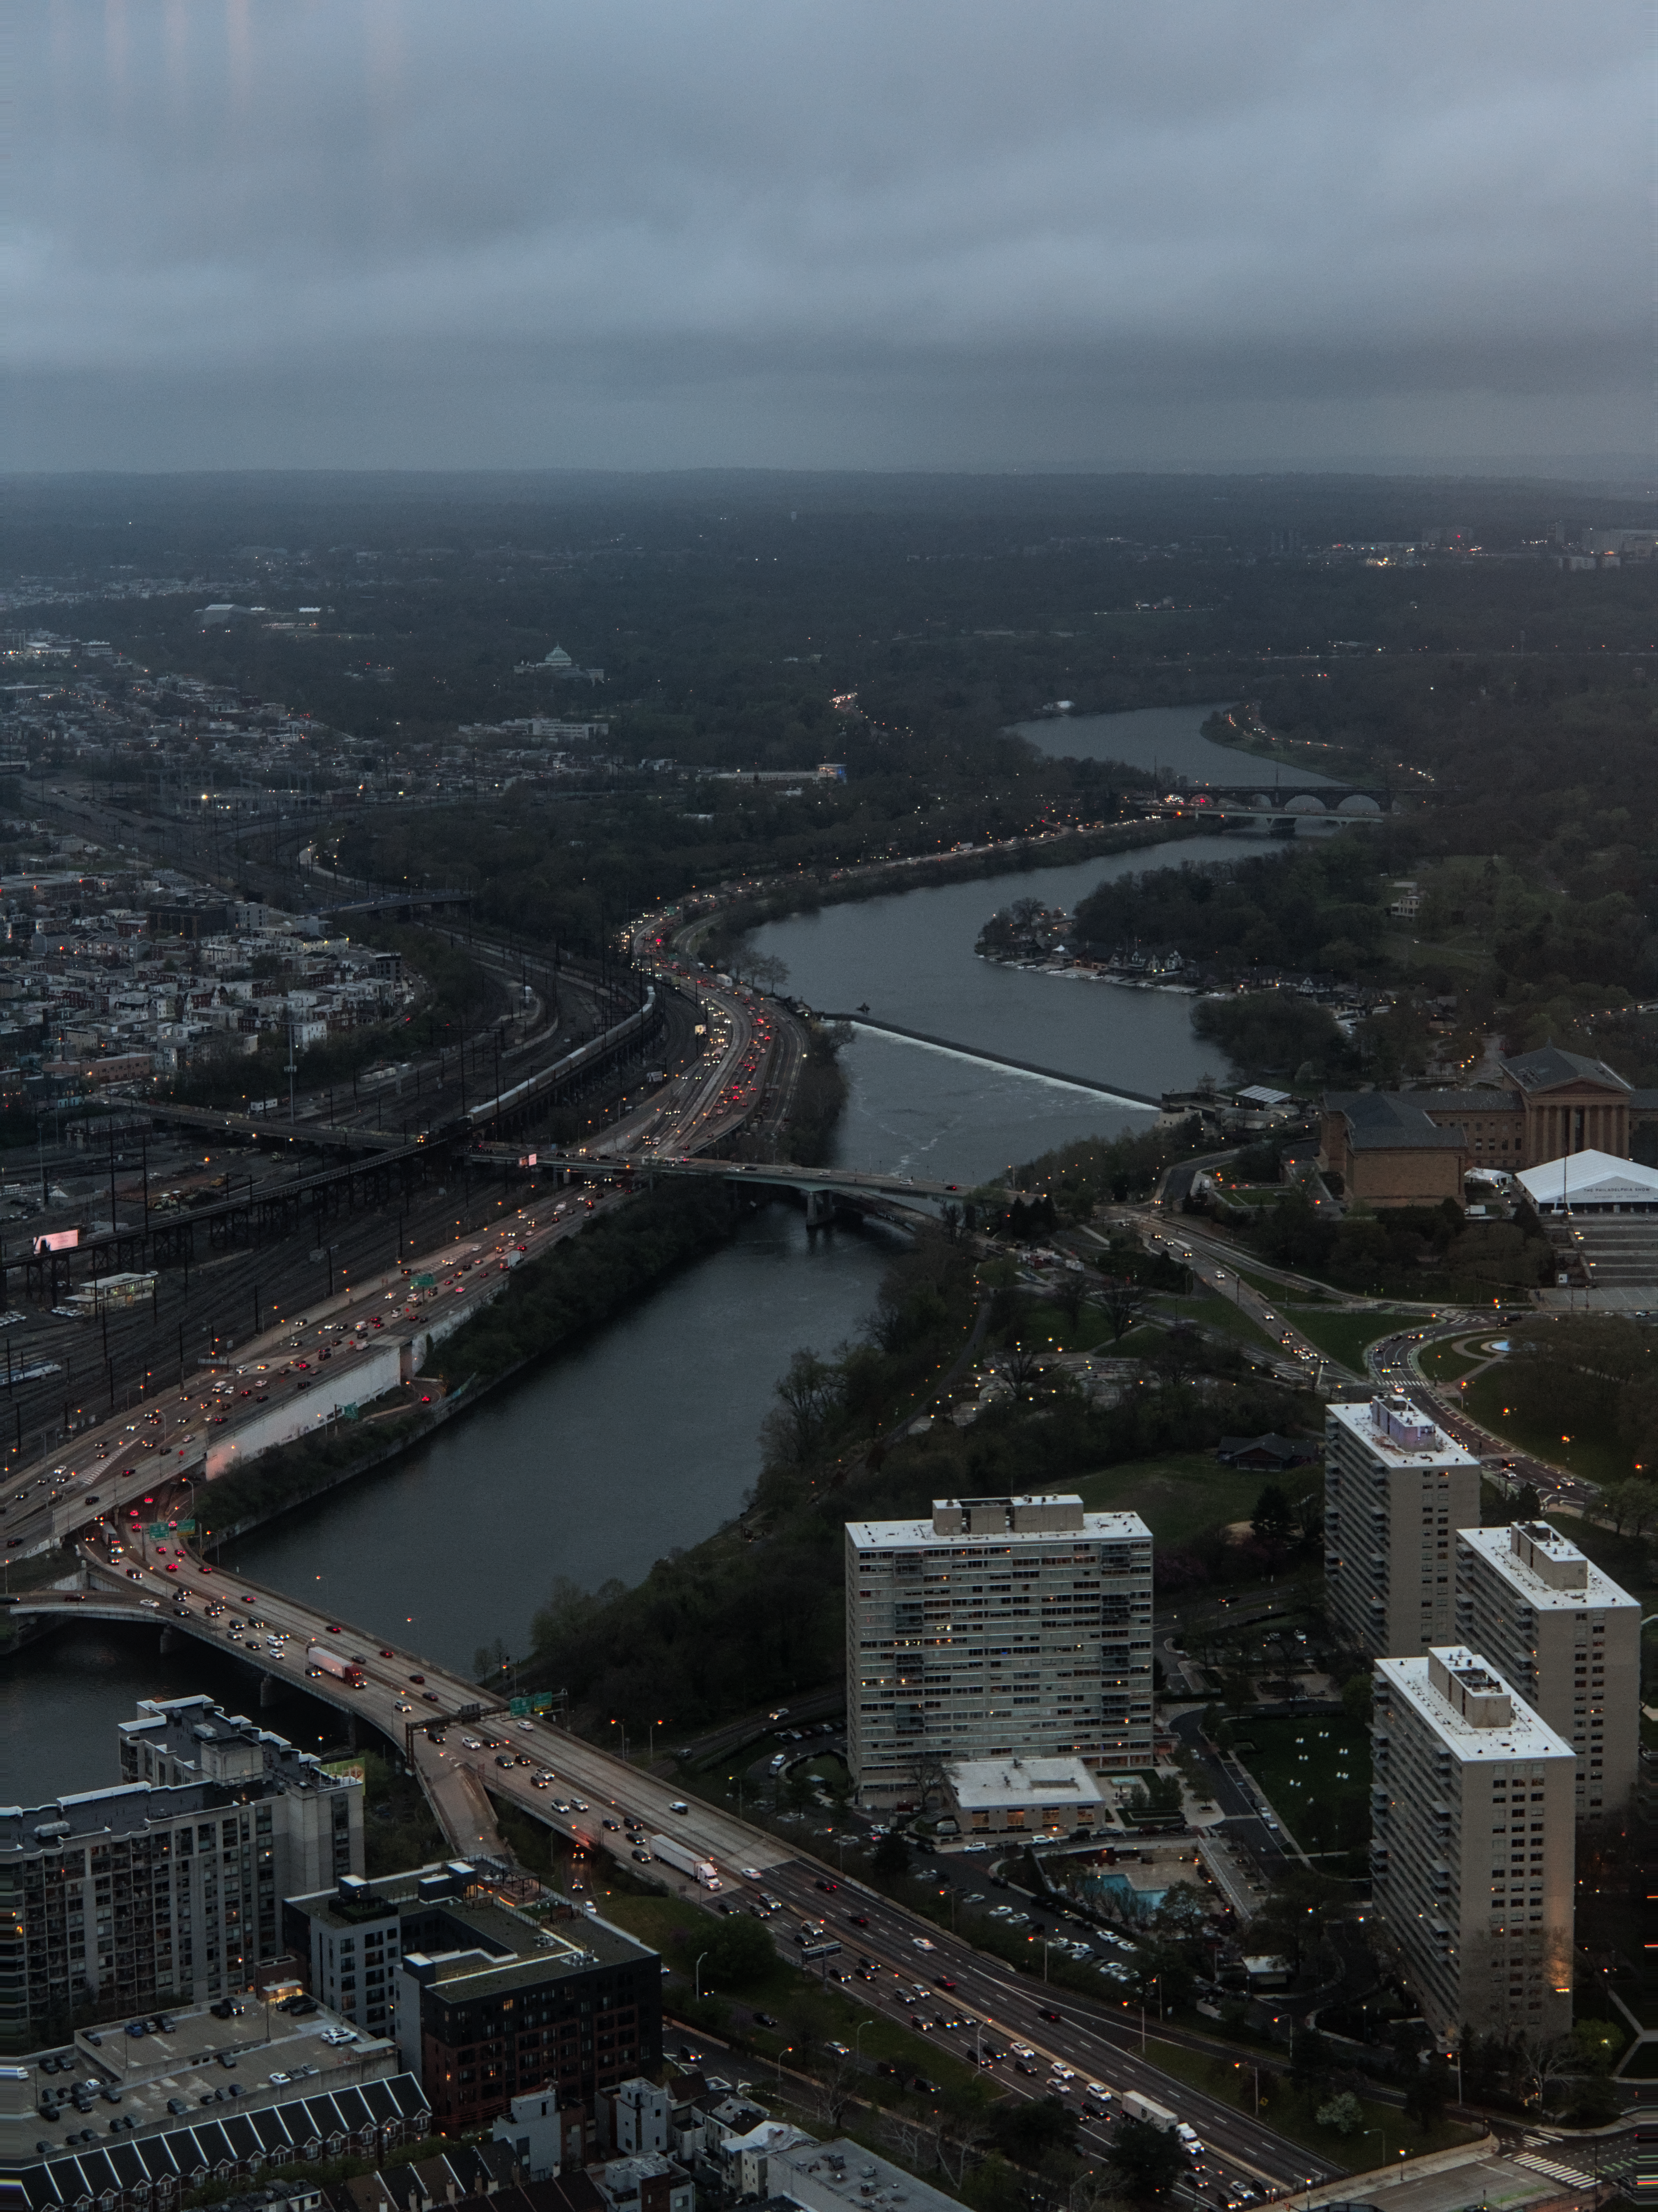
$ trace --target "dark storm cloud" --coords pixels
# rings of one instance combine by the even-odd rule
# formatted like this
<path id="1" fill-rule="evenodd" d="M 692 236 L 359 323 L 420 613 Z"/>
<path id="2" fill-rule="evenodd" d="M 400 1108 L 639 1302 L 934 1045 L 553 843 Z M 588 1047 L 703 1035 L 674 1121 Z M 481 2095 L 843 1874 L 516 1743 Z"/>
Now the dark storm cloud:
<path id="1" fill-rule="evenodd" d="M 3 459 L 13 465 L 402 463 L 1207 464 L 1339 454 L 1571 453 L 1646 445 L 1649 319 L 1644 173 L 1651 15 L 1647 6 L 1188 3 L 1155 10 L 1087 0 L 557 6 L 518 0 L 21 0 L 3 346 L 11 383 Z"/>

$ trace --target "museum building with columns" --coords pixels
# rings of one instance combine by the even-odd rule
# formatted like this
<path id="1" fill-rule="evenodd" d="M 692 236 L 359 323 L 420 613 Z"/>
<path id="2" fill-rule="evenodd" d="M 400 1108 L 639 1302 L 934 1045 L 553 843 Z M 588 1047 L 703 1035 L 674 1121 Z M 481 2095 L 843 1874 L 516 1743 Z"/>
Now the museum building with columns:
<path id="1" fill-rule="evenodd" d="M 1552 1046 L 1498 1062 L 1501 1081 L 1454 1088 L 1326 1093 L 1323 1102 L 1320 1168 L 1340 1178 L 1345 1196 L 1374 1206 L 1436 1204 L 1448 1196 L 1461 1205 L 1463 1177 L 1476 1169 L 1497 1169 L 1511 1174 L 1587 1151 L 1629 1158 L 1631 1128 L 1658 1121 L 1658 1091 L 1638 1090 L 1606 1064 Z"/>

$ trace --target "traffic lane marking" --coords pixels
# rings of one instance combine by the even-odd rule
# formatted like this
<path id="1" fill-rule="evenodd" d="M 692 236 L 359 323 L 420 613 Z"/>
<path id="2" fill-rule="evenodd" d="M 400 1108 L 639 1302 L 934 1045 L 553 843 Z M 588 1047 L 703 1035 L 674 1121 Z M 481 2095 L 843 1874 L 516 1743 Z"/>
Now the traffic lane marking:
<path id="1" fill-rule="evenodd" d="M 1305 2156 L 1283 2140 L 1251 2127 L 1247 2121 L 1206 2093 L 1193 2090 L 1113 2039 L 1108 2030 L 1119 2025 L 1114 2021 L 1097 2020 L 1080 2011 L 1066 2015 L 1063 2024 L 1100 2048 L 1121 2069 L 1126 2060 L 1129 2075 L 1139 2073 L 1150 2093 L 1177 2089 L 1188 2101 L 1194 2099 L 1219 2147 L 1260 2179 L 1276 2185 L 1284 2174 L 1253 2167 L 1249 2160 L 1230 2146 L 1238 2140 L 1280 2165 L 1287 2151 L 1291 2157 L 1290 2174 L 1305 2171 Z M 943 1953 L 957 1975 L 983 1986 L 981 2002 L 1021 2005 L 1040 2016 L 1042 2009 L 1035 1990 L 1005 1979 L 986 1963 L 990 1956 L 973 1950 L 955 1938 L 957 1955 L 966 1948 L 966 1957 Z M 889 1943 L 907 1942 L 909 1923 L 889 1905 L 884 1912 L 878 1907 L 869 1929 L 854 1931 L 859 1938 L 884 1938 Z M 999 2023 L 991 2016 L 988 2024 L 1014 2033 L 1053 2063 L 1051 2023 L 1019 2027 Z M 880 1963 L 902 1982 L 906 1972 L 917 1979 L 914 1962 L 907 1960 L 902 1966 L 885 1958 Z M 775 1885 L 786 1898 L 786 1884 L 800 1882 L 800 1875 L 785 1874 Z M 859 1890 L 853 1893 L 860 1906 L 878 1901 Z M 869 1942 L 868 1956 L 877 1954 L 879 1941 Z M 944 1930 L 934 1929 L 934 1939 L 942 1944 Z M 1133 2028 L 1124 2022 L 1122 2032 L 1132 2035 Z M 1060 2063 L 1071 2063 L 1062 2055 Z"/>

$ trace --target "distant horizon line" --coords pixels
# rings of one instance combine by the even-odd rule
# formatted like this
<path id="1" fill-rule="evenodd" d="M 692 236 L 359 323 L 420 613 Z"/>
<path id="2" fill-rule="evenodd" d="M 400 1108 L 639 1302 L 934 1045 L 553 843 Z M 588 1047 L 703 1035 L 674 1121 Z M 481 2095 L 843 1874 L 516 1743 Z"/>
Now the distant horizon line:
<path id="1" fill-rule="evenodd" d="M 1603 453 L 1573 456 L 1471 456 L 1455 462 L 1407 456 L 1184 466 L 1068 464 L 981 466 L 715 463 L 645 465 L 544 463 L 364 465 L 264 463 L 237 466 L 154 466 L 32 467 L 0 465 L 0 483 L 175 481 L 327 478 L 356 481 L 544 478 L 639 481 L 732 477 L 754 479 L 1023 482 L 1260 482 L 1322 480 L 1487 483 L 1542 482 L 1604 489 L 1612 478 L 1634 479 L 1640 495 L 1658 496 L 1658 464 L 1650 454 Z"/>

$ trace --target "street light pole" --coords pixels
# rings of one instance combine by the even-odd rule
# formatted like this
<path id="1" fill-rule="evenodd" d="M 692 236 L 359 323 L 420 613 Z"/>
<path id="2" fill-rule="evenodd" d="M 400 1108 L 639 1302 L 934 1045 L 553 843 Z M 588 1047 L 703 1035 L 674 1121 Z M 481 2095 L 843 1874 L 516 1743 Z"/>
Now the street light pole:
<path id="1" fill-rule="evenodd" d="M 700 2002 L 700 1978 L 701 1967 L 708 1953 L 705 1950 L 696 1959 L 694 1972 L 694 1994 L 696 2001 Z"/>

